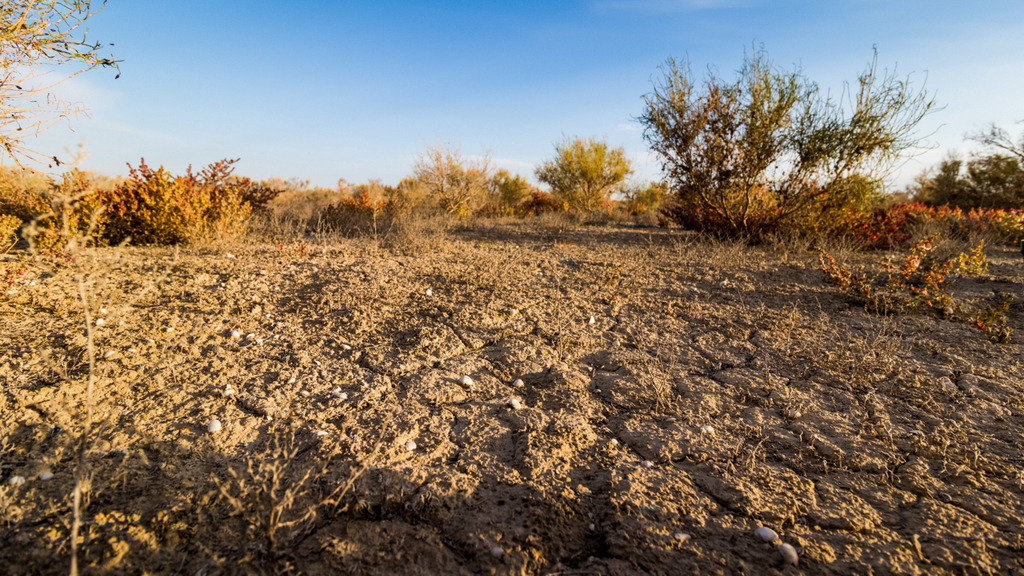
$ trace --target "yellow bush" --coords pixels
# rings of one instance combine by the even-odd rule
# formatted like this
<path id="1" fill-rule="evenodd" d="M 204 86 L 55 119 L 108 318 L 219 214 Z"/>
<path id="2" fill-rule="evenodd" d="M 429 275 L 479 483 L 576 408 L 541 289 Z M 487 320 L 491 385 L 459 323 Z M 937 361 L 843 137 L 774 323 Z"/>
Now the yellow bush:
<path id="1" fill-rule="evenodd" d="M 22 223 L 18 217 L 12 215 L 0 214 L 0 249 L 6 250 L 17 242 L 17 233 Z"/>

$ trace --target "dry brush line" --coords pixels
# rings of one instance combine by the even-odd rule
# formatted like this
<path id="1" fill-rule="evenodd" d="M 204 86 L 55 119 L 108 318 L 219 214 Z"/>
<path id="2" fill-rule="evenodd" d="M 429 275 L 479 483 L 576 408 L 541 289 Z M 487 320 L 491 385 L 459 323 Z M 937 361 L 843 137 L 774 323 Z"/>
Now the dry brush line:
<path id="1" fill-rule="evenodd" d="M 219 526 L 218 505 L 223 503 L 227 517 L 243 519 L 248 525 L 240 562 L 248 564 L 268 562 L 271 567 L 282 567 L 286 571 L 294 569 L 287 557 L 301 542 L 314 533 L 330 519 L 347 509 L 346 498 L 359 478 L 379 460 L 393 415 L 389 415 L 382 425 L 383 430 L 370 450 L 356 459 L 344 474 L 344 478 L 333 487 L 323 491 L 324 486 L 336 481 L 328 476 L 332 466 L 343 455 L 335 445 L 325 456 L 315 455 L 313 464 L 303 470 L 299 458 L 316 445 L 317 441 L 301 444 L 297 441 L 295 427 L 274 434 L 269 450 L 265 453 L 247 456 L 242 467 L 229 469 L 230 479 L 214 478 L 215 489 L 201 500 L 211 505 L 208 525 Z M 218 558 L 214 550 L 204 547 L 204 551 L 213 558 Z"/>
<path id="2" fill-rule="evenodd" d="M 32 256 L 44 268 L 73 268 L 75 293 L 73 297 L 81 308 L 82 319 L 85 325 L 85 356 L 87 368 L 84 404 L 85 412 L 81 422 L 81 430 L 74 456 L 75 466 L 72 494 L 72 519 L 70 527 L 70 575 L 78 575 L 79 534 L 85 521 L 83 517 L 94 478 L 89 468 L 89 455 L 95 423 L 95 402 L 98 367 L 96 349 L 96 329 L 103 321 L 93 313 L 97 309 L 95 289 L 96 279 L 107 276 L 95 254 L 94 235 L 100 212 L 99 208 L 90 213 L 84 230 L 70 223 L 78 201 L 92 193 L 92 189 L 85 189 L 72 196 L 59 199 L 61 207 L 56 216 L 61 221 L 57 231 L 42 226 L 39 218 L 29 224 L 25 230 Z M 127 301 L 120 304 L 113 312 L 126 310 L 152 290 L 163 279 L 158 279 L 147 284 Z M 70 371 L 65 369 L 66 377 L 71 378 Z M 60 367 L 55 367 L 56 372 L 61 373 Z M 46 250 L 46 246 L 58 246 Z"/>

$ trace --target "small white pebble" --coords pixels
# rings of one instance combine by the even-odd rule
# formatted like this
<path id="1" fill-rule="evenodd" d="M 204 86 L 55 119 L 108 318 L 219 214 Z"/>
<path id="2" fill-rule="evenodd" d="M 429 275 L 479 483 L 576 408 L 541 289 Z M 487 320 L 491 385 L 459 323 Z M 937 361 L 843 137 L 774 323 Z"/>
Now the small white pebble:
<path id="1" fill-rule="evenodd" d="M 596 320 L 594 316 L 590 316 L 588 322 L 589 325 L 594 325 L 596 322 Z"/>
<path id="2" fill-rule="evenodd" d="M 327 431 L 323 430 L 319 430 L 314 434 L 318 437 L 321 437 L 329 435 L 329 433 Z"/>
<path id="3" fill-rule="evenodd" d="M 102 307 L 99 310 L 100 313 L 104 315 L 106 315 L 108 312 L 106 308 Z"/>
<path id="4" fill-rule="evenodd" d="M 700 432 L 704 434 L 713 434 L 715 431 L 714 427 L 713 427 L 709 425 L 704 425 L 700 427 Z"/>
<path id="5" fill-rule="evenodd" d="M 156 341 L 153 339 L 147 339 L 147 343 L 150 344 L 155 344 Z"/>
<path id="6" fill-rule="evenodd" d="M 352 347 L 350 345 L 346 344 L 342 344 L 341 347 L 344 351 L 351 351 L 352 349 Z"/>
<path id="7" fill-rule="evenodd" d="M 226 252 L 225 257 L 229 259 L 234 259 L 235 257 L 236 256 L 231 253 L 227 253 Z"/>
<path id="8" fill-rule="evenodd" d="M 112 357 L 116 354 L 116 352 L 112 350 L 108 350 L 108 351 L 104 353 L 104 358 L 108 359 Z"/>
<path id="9" fill-rule="evenodd" d="M 105 323 L 106 322 L 104 318 L 99 318 L 95 320 L 95 325 L 98 326 L 103 326 Z"/>
<path id="10" fill-rule="evenodd" d="M 172 333 L 174 330 L 174 328 L 172 327 L 167 327 L 166 329 L 165 327 L 165 332 L 168 333 Z"/>
<path id="11" fill-rule="evenodd" d="M 230 385 L 225 388 L 224 395 L 228 397 L 234 396 L 236 394 L 236 390 L 232 387 Z"/>
<path id="12" fill-rule="evenodd" d="M 504 551 L 501 547 L 497 546 L 496 546 L 491 548 L 491 555 L 496 558 L 500 558 L 504 555 Z"/>
<path id="13" fill-rule="evenodd" d="M 303 397 L 307 397 L 310 396 L 310 392 L 309 392 L 305 390 L 301 390 L 300 393 Z"/>
<path id="14" fill-rule="evenodd" d="M 471 389 L 474 387 L 474 382 L 472 378 L 467 375 L 463 375 L 459 380 L 459 384 L 466 388 Z"/>
<path id="15" fill-rule="evenodd" d="M 340 388 L 336 388 L 332 390 L 332 396 L 340 400 L 347 400 L 349 395 Z"/>
<path id="16" fill-rule="evenodd" d="M 511 408 L 515 410 L 518 410 L 522 408 L 522 404 L 519 399 L 513 398 L 508 403 Z"/>
<path id="17" fill-rule="evenodd" d="M 126 351 L 133 354 L 137 352 L 137 350 L 133 347 L 129 347 Z"/>
<path id="18" fill-rule="evenodd" d="M 649 469 L 654 467 L 654 463 L 649 460 L 645 460 L 641 462 L 641 466 Z"/>
<path id="19" fill-rule="evenodd" d="M 255 333 L 250 333 L 246 335 L 246 339 L 249 340 L 251 340 L 255 338 Z"/>
<path id="20" fill-rule="evenodd" d="M 613 347 L 617 348 L 622 347 L 622 343 L 620 340 L 616 340 L 612 342 L 612 347 Z"/>
<path id="21" fill-rule="evenodd" d="M 755 529 L 755 535 L 762 540 L 769 543 L 773 543 L 779 540 L 778 534 L 772 529 L 767 527 L 762 526 Z"/>
<path id="22" fill-rule="evenodd" d="M 719 287 L 725 288 L 729 285 L 728 279 L 724 279 L 719 283 Z"/>
<path id="23" fill-rule="evenodd" d="M 222 426 L 221 422 L 217 419 L 212 419 L 208 425 L 208 432 L 213 433 L 221 432 Z"/>
<path id="24" fill-rule="evenodd" d="M 593 523 L 589 523 L 589 525 L 588 526 L 590 531 L 594 531 L 596 529 L 596 525 Z"/>
<path id="25" fill-rule="evenodd" d="M 778 550 L 786 562 L 792 565 L 797 565 L 798 563 L 799 555 L 793 546 L 787 543 L 782 543 L 777 546 L 777 550 Z"/>
<path id="26" fill-rule="evenodd" d="M 431 289 L 429 288 L 428 287 L 425 291 L 425 295 L 429 297 L 433 296 L 433 293 Z"/>
<path id="27" fill-rule="evenodd" d="M 619 445 L 619 441 L 617 439 L 613 438 L 609 441 L 609 445 L 614 447 Z"/>
<path id="28" fill-rule="evenodd" d="M 13 475 L 9 479 L 7 483 L 12 486 L 19 486 L 25 484 L 26 480 L 23 476 Z"/>
<path id="29" fill-rule="evenodd" d="M 405 443 L 405 447 L 410 451 L 415 451 L 417 448 L 417 444 L 413 441 L 411 440 Z"/>
<path id="30" fill-rule="evenodd" d="M 675 540 L 682 542 L 690 541 L 691 537 L 690 534 L 682 532 L 678 532 L 674 534 Z"/>
<path id="31" fill-rule="evenodd" d="M 516 379 L 511 385 L 515 388 L 523 388 L 525 385 L 522 379 Z"/>
<path id="32" fill-rule="evenodd" d="M 519 314 L 519 310 L 515 308 L 513 308 L 509 311 L 510 315 L 515 316 Z"/>
<path id="33" fill-rule="evenodd" d="M 288 384 L 294 384 L 296 381 L 296 377 L 292 377 L 288 380 Z"/>
<path id="34" fill-rule="evenodd" d="M 918 429 L 914 429 L 909 432 L 910 435 L 919 437 L 923 437 L 926 436 L 924 432 Z"/>
<path id="35" fill-rule="evenodd" d="M 668 416 L 663 420 L 668 423 L 673 423 L 677 421 L 677 418 L 673 416 Z"/>
<path id="36" fill-rule="evenodd" d="M 231 333 L 231 337 L 235 339 L 238 339 L 242 337 L 242 333 L 240 331 L 236 330 L 232 330 Z"/>
<path id="37" fill-rule="evenodd" d="M 39 474 L 39 479 L 42 481 L 48 481 L 53 479 L 55 475 L 51 472 L 49 471 L 45 471 Z"/>

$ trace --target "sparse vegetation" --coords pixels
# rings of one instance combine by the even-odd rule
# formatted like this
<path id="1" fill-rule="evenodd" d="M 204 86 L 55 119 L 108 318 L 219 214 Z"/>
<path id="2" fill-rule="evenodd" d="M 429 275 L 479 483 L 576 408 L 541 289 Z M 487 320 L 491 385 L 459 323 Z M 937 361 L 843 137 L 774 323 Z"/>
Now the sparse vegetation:
<path id="1" fill-rule="evenodd" d="M 232 159 L 177 176 L 142 163 L 117 181 L 73 169 L 57 179 L 12 169 L 0 177 L 0 487 L 0 565 L 13 574 L 65 573 L 64 558 L 89 573 L 683 573 L 805 570 L 816 573 L 1002 573 L 1021 568 L 1022 461 L 1020 301 L 1024 209 L 935 206 L 886 199 L 875 172 L 911 141 L 911 130 L 932 103 L 906 83 L 868 67 L 846 110 L 797 73 L 780 71 L 760 51 L 751 56 L 734 85 L 710 75 L 702 87 L 673 62 L 647 102 L 646 135 L 667 166 L 666 182 L 630 183 L 625 153 L 596 140 L 568 139 L 534 173 L 551 191 L 450 148 L 429 148 L 395 187 L 375 180 L 323 190 L 301 180 L 255 182 L 235 174 Z M 1016 149 L 1006 134 L 993 128 L 977 138 L 1007 153 Z M 668 227 L 665 218 L 707 234 Z M 821 271 L 836 289 L 822 290 Z"/>
<path id="2" fill-rule="evenodd" d="M 809 224 L 812 232 L 821 233 L 820 227 L 842 212 L 867 208 L 876 193 L 878 180 L 904 150 L 915 145 L 914 129 L 934 104 L 924 91 L 914 91 L 909 82 L 890 74 L 879 77 L 875 61 L 859 77 L 846 102 L 822 95 L 817 85 L 797 71 L 786 71 L 776 68 L 763 50 L 749 54 L 736 80 L 731 83 L 709 72 L 703 83 L 695 79 L 687 64 L 670 60 L 663 66 L 664 77 L 645 98 L 645 109 L 641 117 L 645 138 L 661 160 L 675 203 L 667 212 L 674 219 L 694 229 L 727 236 L 761 237 L 782 231 L 800 231 Z"/>
<path id="3" fill-rule="evenodd" d="M 555 146 L 555 157 L 539 165 L 536 169 L 537 180 L 549 185 L 555 198 L 565 203 L 569 211 L 585 213 L 608 210 L 612 192 L 633 172 L 623 149 L 610 149 L 605 141 L 575 138 L 567 140 Z"/>
<path id="4" fill-rule="evenodd" d="M 413 170 L 414 176 L 440 208 L 450 215 L 460 218 L 469 217 L 481 207 L 487 195 L 489 175 L 489 162 L 487 158 L 473 160 L 465 159 L 458 150 L 440 147 L 429 147 L 423 155 L 419 157 Z"/>
<path id="5" fill-rule="evenodd" d="M 853 296 L 869 310 L 885 314 L 911 311 L 935 313 L 944 318 L 970 322 L 982 330 L 993 333 L 993 339 L 1002 342 L 1008 341 L 1011 330 L 1005 317 L 999 314 L 1008 310 L 1012 299 L 1003 301 L 994 307 L 989 304 L 979 305 L 955 299 L 950 290 L 953 281 L 963 276 L 979 276 L 987 272 L 988 264 L 983 241 L 970 251 L 951 258 L 936 258 L 933 254 L 937 238 L 934 236 L 915 242 L 901 259 L 886 258 L 880 263 L 878 271 L 854 271 L 836 262 L 832 255 L 822 250 L 820 256 L 820 263 L 830 282 Z"/>

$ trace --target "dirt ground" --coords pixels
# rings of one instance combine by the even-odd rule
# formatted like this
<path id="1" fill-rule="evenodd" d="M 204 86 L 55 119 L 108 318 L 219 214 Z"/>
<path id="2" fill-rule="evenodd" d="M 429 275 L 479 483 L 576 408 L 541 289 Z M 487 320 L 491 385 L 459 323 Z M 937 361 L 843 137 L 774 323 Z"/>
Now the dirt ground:
<path id="1" fill-rule="evenodd" d="M 369 239 L 240 243 L 209 248 L 110 248 L 32 263 L 0 304 L 0 573 L 66 574 L 78 445 L 87 418 L 91 421 L 86 462 L 89 477 L 79 558 L 86 573 L 139 574 L 305 573 L 310 574 L 1024 574 L 1024 261 L 1011 248 L 989 247 L 990 270 L 983 277 L 957 280 L 953 295 L 978 301 L 1012 294 L 1010 343 L 994 343 L 972 325 L 921 314 L 885 316 L 870 313 L 826 282 L 814 252 L 705 241 L 675 230 L 506 223 L 471 227 L 390 244 Z M 88 343 L 79 285 L 90 303 L 96 355 L 91 417 L 87 417 Z M 788 564 L 783 547 L 754 535 L 760 526 L 771 528 L 799 557 Z"/>

